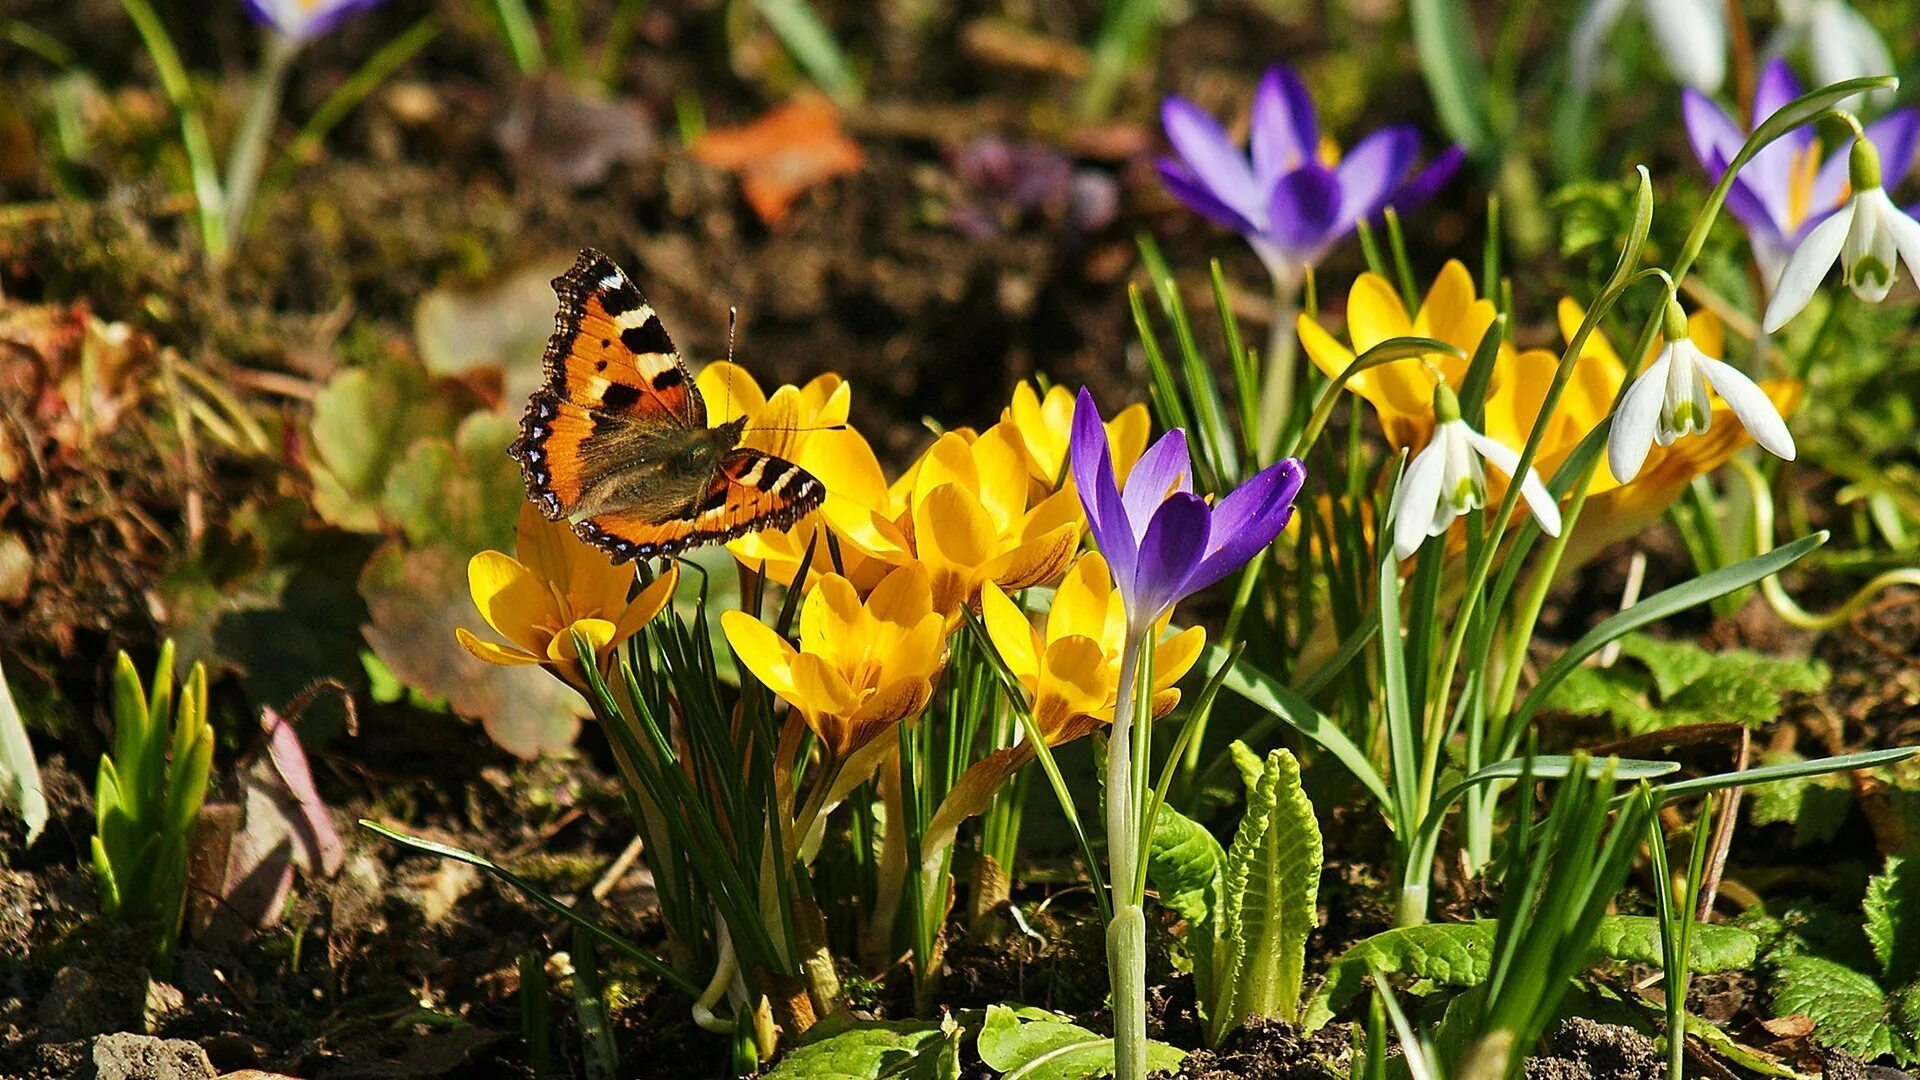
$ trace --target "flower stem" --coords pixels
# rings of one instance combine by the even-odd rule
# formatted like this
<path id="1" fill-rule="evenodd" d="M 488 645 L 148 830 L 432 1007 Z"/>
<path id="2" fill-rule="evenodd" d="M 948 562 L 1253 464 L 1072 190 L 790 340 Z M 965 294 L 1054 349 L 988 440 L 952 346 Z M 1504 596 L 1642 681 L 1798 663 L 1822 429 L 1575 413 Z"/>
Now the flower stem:
<path id="1" fill-rule="evenodd" d="M 1300 281 L 1297 275 L 1274 271 L 1273 276 L 1274 301 L 1266 357 L 1266 370 L 1261 392 L 1255 461 L 1264 468 L 1275 460 L 1282 434 L 1293 411 L 1297 361 L 1297 338 L 1295 324 L 1300 308 Z"/>
<path id="2" fill-rule="evenodd" d="M 1142 650 L 1150 644 L 1153 620 L 1147 620 L 1147 627 L 1138 633 L 1131 630 L 1123 647 L 1116 706 L 1108 746 L 1106 802 L 1109 871 L 1113 916 L 1107 927 L 1107 946 L 1118 1080 L 1144 1080 L 1146 1073 L 1145 986 L 1145 923 L 1141 893 L 1136 884 L 1141 824 L 1138 814 L 1133 755 L 1138 707 L 1137 680 Z"/>
<path id="3" fill-rule="evenodd" d="M 300 49 L 300 42 L 287 35 L 270 32 L 254 83 L 251 100 L 228 162 L 224 186 L 227 200 L 225 233 L 229 241 L 229 252 L 243 234 L 248 213 L 261 180 L 291 64 Z"/>

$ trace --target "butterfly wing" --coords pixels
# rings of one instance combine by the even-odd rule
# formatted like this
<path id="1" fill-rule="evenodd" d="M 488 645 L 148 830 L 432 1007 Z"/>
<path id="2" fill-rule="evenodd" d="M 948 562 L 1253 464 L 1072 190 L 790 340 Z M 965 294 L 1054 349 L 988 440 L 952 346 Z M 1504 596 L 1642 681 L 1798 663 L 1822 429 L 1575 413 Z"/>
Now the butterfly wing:
<path id="1" fill-rule="evenodd" d="M 559 301 L 555 330 L 544 356 L 546 383 L 530 398 L 520 436 L 510 451 L 520 463 L 529 494 L 547 517 L 554 520 L 579 512 L 582 500 L 623 469 L 663 459 L 706 428 L 705 403 L 658 316 L 639 289 L 611 259 L 594 249 L 583 250 L 573 268 L 553 282 Z"/>
<path id="2" fill-rule="evenodd" d="M 707 487 L 692 504 L 659 520 L 637 508 L 604 514 L 574 525 L 579 536 L 611 555 L 616 563 L 668 555 L 693 547 L 723 543 L 750 532 L 787 528 L 822 504 L 827 491 L 818 479 L 791 462 L 750 449 L 736 449 L 724 455 Z"/>

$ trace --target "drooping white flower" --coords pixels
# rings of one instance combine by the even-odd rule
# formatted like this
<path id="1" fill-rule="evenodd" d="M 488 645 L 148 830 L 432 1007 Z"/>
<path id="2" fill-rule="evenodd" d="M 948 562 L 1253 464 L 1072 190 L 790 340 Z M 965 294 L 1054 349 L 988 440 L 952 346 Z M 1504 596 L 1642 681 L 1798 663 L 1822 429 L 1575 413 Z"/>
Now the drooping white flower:
<path id="1" fill-rule="evenodd" d="M 1665 64 L 1679 82 L 1710 95 L 1718 92 L 1725 78 L 1727 58 L 1727 33 L 1721 0 L 1591 0 L 1575 27 L 1570 46 L 1571 82 L 1583 95 L 1593 89 L 1601 60 L 1613 30 L 1630 5 L 1639 7 Z"/>
<path id="2" fill-rule="evenodd" d="M 1845 0 L 1783 0 L 1778 6 L 1780 21 L 1766 51 L 1776 57 L 1796 50 L 1804 44 L 1816 85 L 1828 85 L 1861 77 L 1896 74 L 1896 68 L 1888 47 L 1875 27 Z M 1868 96 L 1882 106 L 1893 98 L 1893 90 L 1882 90 Z M 1858 95 L 1838 105 L 1847 109 L 1860 100 Z"/>
<path id="3" fill-rule="evenodd" d="M 1878 153 L 1872 142 L 1861 137 L 1854 142 L 1849 165 L 1853 194 L 1841 208 L 1808 233 L 1788 259 L 1764 316 L 1765 332 L 1776 332 L 1802 310 L 1836 261 L 1842 264 L 1842 279 L 1859 298 L 1875 304 L 1884 299 L 1892 287 L 1898 262 L 1904 262 L 1915 279 L 1920 281 L 1920 223 L 1890 200 L 1883 187 Z"/>
<path id="4" fill-rule="evenodd" d="M 1483 462 L 1511 477 L 1519 463 L 1519 452 L 1473 429 L 1463 420 L 1455 393 L 1443 382 L 1434 392 L 1436 428 L 1429 444 L 1412 459 L 1395 493 L 1390 511 L 1395 557 L 1404 560 L 1416 552 L 1427 538 L 1443 534 L 1457 516 L 1486 505 L 1487 491 Z M 1557 537 L 1562 523 L 1556 501 L 1530 466 L 1521 480 L 1521 493 L 1543 531 Z"/>
<path id="5" fill-rule="evenodd" d="M 1793 461 L 1796 452 L 1792 436 L 1779 412 L 1765 392 L 1746 375 L 1720 359 L 1708 356 L 1689 337 L 1687 318 L 1676 299 L 1669 298 L 1664 329 L 1667 342 L 1655 360 L 1629 388 L 1612 421 L 1607 444 L 1609 466 L 1620 483 L 1630 482 L 1639 472 L 1653 444 L 1666 446 L 1689 434 L 1707 432 L 1712 420 L 1711 394 L 1717 392 L 1759 446 L 1784 459 Z"/>

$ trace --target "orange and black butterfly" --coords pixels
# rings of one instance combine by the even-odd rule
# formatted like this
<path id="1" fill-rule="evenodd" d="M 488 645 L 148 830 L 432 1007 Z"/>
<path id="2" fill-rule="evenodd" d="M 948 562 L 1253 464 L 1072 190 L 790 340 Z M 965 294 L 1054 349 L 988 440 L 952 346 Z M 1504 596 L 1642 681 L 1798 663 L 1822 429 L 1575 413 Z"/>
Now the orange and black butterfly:
<path id="1" fill-rule="evenodd" d="M 791 462 L 740 445 L 746 418 L 709 428 L 705 402 L 654 309 L 624 272 L 603 253 L 584 250 L 572 269 L 553 282 L 559 301 L 555 330 L 545 353 L 546 384 L 531 396 L 511 455 L 519 461 L 529 496 L 549 520 L 569 519 L 576 533 L 620 562 L 670 555 L 696 546 L 721 543 L 753 531 L 786 528 L 821 504 L 827 492 L 819 480 Z"/>

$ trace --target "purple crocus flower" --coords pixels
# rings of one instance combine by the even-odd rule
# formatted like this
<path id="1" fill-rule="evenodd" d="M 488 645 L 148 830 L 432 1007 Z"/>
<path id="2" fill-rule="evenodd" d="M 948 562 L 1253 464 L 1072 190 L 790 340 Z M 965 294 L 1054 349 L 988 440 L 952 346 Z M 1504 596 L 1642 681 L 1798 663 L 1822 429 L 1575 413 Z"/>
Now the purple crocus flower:
<path id="1" fill-rule="evenodd" d="M 1405 208 L 1429 199 L 1458 169 L 1464 152 L 1455 145 L 1423 170 L 1415 169 L 1420 139 L 1413 125 L 1394 125 L 1366 135 L 1335 163 L 1326 161 L 1311 97 L 1290 67 L 1276 63 L 1261 79 L 1252 108 L 1249 155 L 1236 148 L 1219 122 L 1190 101 L 1174 95 L 1165 100 L 1162 111 L 1164 130 L 1177 155 L 1159 160 L 1159 172 L 1170 191 L 1196 213 L 1245 237 L 1279 283 L 1297 283 L 1306 267 L 1317 264 L 1334 244 L 1389 206 Z"/>
<path id="2" fill-rule="evenodd" d="M 329 32 L 355 15 L 378 4 L 382 0 L 241 0 L 250 17 L 295 41 L 304 42 Z"/>
<path id="3" fill-rule="evenodd" d="M 1193 491 L 1185 432 L 1173 428 L 1150 447 L 1133 467 L 1123 491 L 1117 483 L 1105 428 L 1092 396 L 1084 388 L 1077 399 L 1069 451 L 1078 490 L 1096 541 L 1125 600 L 1130 625 L 1148 628 L 1182 599 L 1223 579 L 1267 548 L 1286 525 L 1305 475 L 1300 462 L 1289 458 L 1267 468 L 1211 506 Z"/>
<path id="4" fill-rule="evenodd" d="M 1847 144 L 1821 159 L 1823 149 L 1811 125 L 1798 128 L 1761 149 L 1743 168 L 1729 190 L 1725 207 L 1746 229 L 1755 256 L 1771 288 L 1776 283 L 1788 257 L 1812 229 L 1843 205 L 1849 196 Z M 1750 126 L 1738 124 L 1719 104 L 1695 89 L 1684 90 L 1683 117 L 1693 149 L 1711 179 L 1717 182 L 1754 127 L 1804 92 L 1785 60 L 1777 59 L 1768 64 L 1757 83 Z M 1920 111 L 1903 107 L 1866 126 L 1866 135 L 1880 153 L 1884 187 L 1891 191 L 1906 174 L 1920 145 Z"/>

